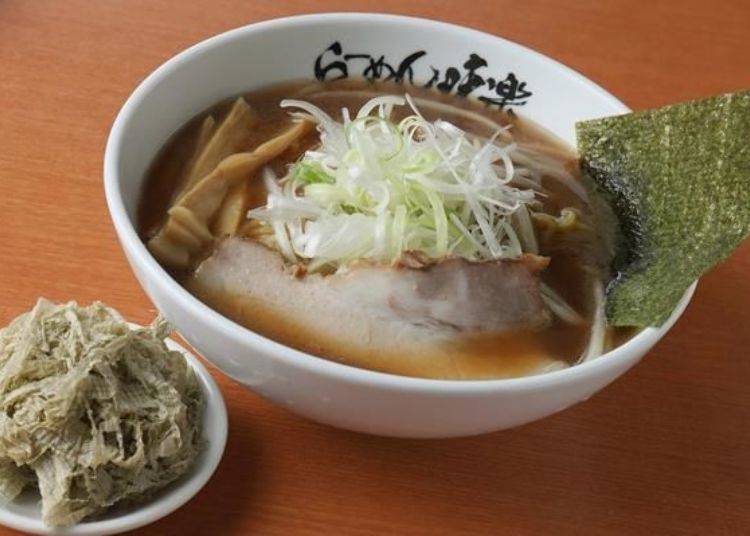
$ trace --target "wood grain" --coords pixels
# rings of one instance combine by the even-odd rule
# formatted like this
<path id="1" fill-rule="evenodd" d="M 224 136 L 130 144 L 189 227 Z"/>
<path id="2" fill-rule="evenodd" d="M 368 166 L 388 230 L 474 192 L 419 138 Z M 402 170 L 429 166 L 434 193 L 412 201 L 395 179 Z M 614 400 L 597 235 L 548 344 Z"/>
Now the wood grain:
<path id="1" fill-rule="evenodd" d="M 225 458 L 211 482 L 185 507 L 139 534 L 354 534 L 743 534 L 750 530 L 750 292 L 750 243 L 705 278 L 683 319 L 637 368 L 589 401 L 553 417 L 521 428 L 476 438 L 442 441 L 410 441 L 378 438 L 339 431 L 304 420 L 275 407 L 215 371 L 229 406 L 230 436 Z M 0 1 L 0 324 L 29 308 L 40 294 L 55 300 L 105 300 L 135 322 L 147 322 L 155 311 L 135 281 L 119 248 L 105 208 L 101 174 L 104 143 L 114 115 L 137 82 L 174 53 L 210 35 L 254 21 L 303 12 L 349 10 L 393 12 L 440 18 L 498 34 L 549 54 L 605 86 L 636 109 L 750 86 L 750 4 L 747 0 L 721 1 L 676 0 L 656 2 L 578 0 L 572 1 L 347 1 L 279 0 L 275 2 L 219 1 Z"/>

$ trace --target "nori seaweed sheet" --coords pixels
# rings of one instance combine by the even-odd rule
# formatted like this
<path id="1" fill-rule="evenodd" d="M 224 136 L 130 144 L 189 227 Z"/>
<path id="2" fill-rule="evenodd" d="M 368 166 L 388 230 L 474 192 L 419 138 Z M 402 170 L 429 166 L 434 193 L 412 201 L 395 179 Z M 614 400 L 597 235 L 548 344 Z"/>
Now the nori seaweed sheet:
<path id="1" fill-rule="evenodd" d="M 607 288 L 606 310 L 608 322 L 615 326 L 644 326 L 660 325 L 667 319 L 688 286 L 700 276 L 731 253 L 750 232 L 750 90 L 667 107 L 578 123 L 576 127 L 582 170 L 614 207 L 625 239 L 613 265 L 615 275 Z"/>

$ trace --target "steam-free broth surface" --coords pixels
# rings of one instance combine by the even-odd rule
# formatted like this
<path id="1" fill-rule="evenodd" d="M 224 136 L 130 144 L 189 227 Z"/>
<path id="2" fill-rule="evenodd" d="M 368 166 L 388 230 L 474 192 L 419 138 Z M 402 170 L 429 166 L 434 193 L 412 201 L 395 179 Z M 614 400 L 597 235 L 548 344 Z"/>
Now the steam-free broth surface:
<path id="1" fill-rule="evenodd" d="M 586 349 L 595 308 L 591 280 L 603 274 L 594 274 L 583 258 L 596 264 L 607 255 L 598 228 L 607 226 L 578 195 L 559 183 L 542 177 L 545 195 L 541 198 L 545 211 L 557 216 L 562 208 L 573 207 L 581 213 L 584 229 L 562 239 L 538 229 L 539 254 L 550 257 L 549 266 L 541 272 L 540 279 L 563 298 L 582 318 L 575 326 L 554 316 L 548 326 L 537 329 L 523 329 L 500 333 L 465 334 L 421 352 L 384 351 L 379 348 L 355 349 L 332 337 L 326 337 L 290 319 L 283 304 L 272 304 L 251 295 L 239 295 L 215 289 L 207 290 L 195 284 L 193 270 L 171 269 L 172 275 L 200 299 L 226 316 L 254 331 L 291 346 L 325 358 L 360 367 L 407 376 L 450 379 L 484 379 L 522 376 L 546 368 L 559 368 L 556 362 L 573 364 Z M 535 147 L 560 163 L 578 180 L 577 158 L 570 149 L 534 125 L 511 114 L 486 107 L 469 100 L 409 86 L 348 80 L 330 83 L 295 82 L 248 93 L 243 96 L 258 118 L 242 149 L 249 151 L 289 128 L 292 123 L 289 111 L 278 106 L 282 99 L 303 99 L 318 106 L 333 117 L 339 117 L 343 107 L 355 111 L 376 94 L 403 95 L 405 91 L 416 99 L 448 104 L 506 126 L 515 140 Z M 211 114 L 219 124 L 228 112 L 234 99 L 227 99 L 195 117 L 171 137 L 151 166 L 144 187 L 138 214 L 139 230 L 144 241 L 149 240 L 165 222 L 167 211 L 179 187 L 183 171 L 195 150 L 205 118 Z M 495 131 L 467 115 L 420 105 L 420 110 L 427 120 L 443 119 L 476 136 L 491 137 Z M 307 150 L 315 148 L 319 141 L 316 130 L 311 130 L 269 163 L 279 177 Z M 265 204 L 267 191 L 257 172 L 247 179 L 243 211 Z M 608 329 L 605 337 L 608 345 L 618 344 L 631 333 Z M 213 253 L 215 245 L 210 245 L 200 256 L 204 258 Z M 394 114 L 402 116 L 409 110 L 397 110 Z M 246 224 L 237 234 L 248 233 Z"/>

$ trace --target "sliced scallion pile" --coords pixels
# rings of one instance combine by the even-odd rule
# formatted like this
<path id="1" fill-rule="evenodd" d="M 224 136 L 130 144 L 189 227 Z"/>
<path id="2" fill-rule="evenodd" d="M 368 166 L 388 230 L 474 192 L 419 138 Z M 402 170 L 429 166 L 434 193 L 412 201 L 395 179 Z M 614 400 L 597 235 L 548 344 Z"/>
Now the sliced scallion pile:
<path id="1" fill-rule="evenodd" d="M 341 121 L 335 120 L 318 107 L 304 101 L 286 100 L 280 104 L 316 122 L 320 135 L 320 145 L 304 154 L 280 180 L 268 168 L 263 172 L 268 193 L 267 204 L 249 212 L 249 217 L 268 223 L 272 227 L 279 250 L 291 262 L 306 264 L 310 272 L 325 266 L 339 270 L 358 258 L 387 263 L 394 262 L 406 251 L 418 251 L 436 260 L 451 255 L 479 261 L 519 257 L 524 252 L 536 253 L 536 241 L 527 209 L 538 194 L 532 189 L 518 186 L 531 174 L 511 158 L 516 146 L 500 140 L 501 130 L 491 139 L 479 139 L 445 120 L 427 121 L 410 98 L 390 95 L 373 98 L 365 103 L 354 118 L 343 108 Z M 412 114 L 397 122 L 391 118 L 394 106 L 410 106 Z"/>

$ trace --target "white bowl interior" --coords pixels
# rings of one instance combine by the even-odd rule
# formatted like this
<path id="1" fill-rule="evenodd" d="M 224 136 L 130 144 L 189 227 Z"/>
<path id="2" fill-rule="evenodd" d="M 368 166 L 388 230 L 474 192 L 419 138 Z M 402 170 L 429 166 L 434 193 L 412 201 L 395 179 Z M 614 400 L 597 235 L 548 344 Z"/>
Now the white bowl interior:
<path id="1" fill-rule="evenodd" d="M 541 125 L 571 145 L 575 143 L 574 125 L 575 121 L 627 112 L 628 108 L 614 97 L 577 73 L 535 52 L 497 37 L 443 23 L 394 16 L 344 14 L 331 16 L 309 16 L 271 21 L 254 25 L 254 32 L 235 30 L 203 42 L 174 58 L 153 73 L 138 89 L 126 106 L 129 113 L 120 144 L 117 164 L 120 178 L 118 185 L 129 216 L 133 217 L 146 170 L 169 136 L 193 116 L 221 99 L 270 84 L 299 79 L 314 79 L 315 59 L 335 41 L 341 44 L 344 53 L 365 53 L 377 58 L 381 55 L 394 66 L 415 51 L 425 50 L 426 54 L 412 64 L 415 84 L 426 84 L 433 75 L 432 66 L 439 69 L 443 81 L 446 69 L 456 67 L 464 74 L 463 65 L 474 52 L 487 60 L 488 66 L 476 70 L 485 79 L 501 79 L 511 72 L 532 94 L 525 105 L 514 107 L 517 112 Z M 350 60 L 348 64 L 351 77 L 361 72 L 366 65 L 363 61 Z M 486 88 L 475 91 L 477 95 L 496 96 Z M 329 51 L 323 59 L 328 62 L 338 59 Z"/>

